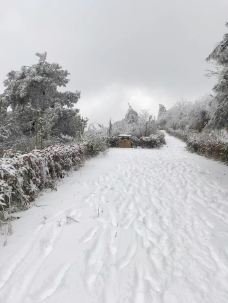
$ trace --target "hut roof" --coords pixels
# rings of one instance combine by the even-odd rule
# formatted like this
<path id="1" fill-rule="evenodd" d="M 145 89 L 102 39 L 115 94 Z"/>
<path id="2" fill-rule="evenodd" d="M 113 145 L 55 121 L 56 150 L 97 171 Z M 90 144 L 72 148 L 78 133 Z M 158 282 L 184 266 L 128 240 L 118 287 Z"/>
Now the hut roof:
<path id="1" fill-rule="evenodd" d="M 118 137 L 130 138 L 132 136 L 129 134 L 119 134 Z"/>

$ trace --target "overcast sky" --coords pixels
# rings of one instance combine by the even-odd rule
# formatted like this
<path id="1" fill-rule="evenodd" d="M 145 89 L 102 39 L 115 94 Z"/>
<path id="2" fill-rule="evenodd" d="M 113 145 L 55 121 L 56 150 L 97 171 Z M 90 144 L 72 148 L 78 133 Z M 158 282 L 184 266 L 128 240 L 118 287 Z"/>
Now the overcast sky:
<path id="1" fill-rule="evenodd" d="M 48 61 L 53 62 L 58 62 L 71 73 L 71 80 L 68 88 L 72 90 L 81 90 L 82 97 L 78 105 L 83 115 L 89 117 L 90 121 L 106 123 L 111 118 L 115 120 L 121 118 L 126 111 L 128 102 L 137 109 L 147 109 L 156 114 L 159 102 L 169 107 L 180 99 L 194 100 L 210 92 L 215 79 L 208 79 L 205 75 L 207 70 L 212 68 L 205 60 L 208 54 L 221 39 L 226 30 L 225 24 L 228 20 L 228 0 L 14 0 L 0 1 L 1 5 L 0 10 L 0 90 L 4 91 L 2 83 L 7 73 L 12 69 L 18 69 L 23 65 L 28 65 L 36 62 L 35 52 L 48 51 Z"/>

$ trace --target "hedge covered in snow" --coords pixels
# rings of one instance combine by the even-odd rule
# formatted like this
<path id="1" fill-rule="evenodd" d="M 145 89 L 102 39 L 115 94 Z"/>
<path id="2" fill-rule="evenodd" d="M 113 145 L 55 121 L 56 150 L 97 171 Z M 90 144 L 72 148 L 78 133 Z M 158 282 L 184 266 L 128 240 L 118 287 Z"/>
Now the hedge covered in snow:
<path id="1" fill-rule="evenodd" d="M 201 133 L 197 134 L 192 134 L 188 136 L 187 141 L 187 145 L 188 149 L 194 152 L 214 158 L 228 163 L 228 142 L 223 141 L 212 133 Z"/>
<path id="2" fill-rule="evenodd" d="M 141 137 L 140 140 L 140 146 L 146 148 L 154 148 L 159 147 L 166 143 L 165 141 L 165 137 L 163 133 L 162 132 L 158 132 L 155 134 L 151 134 L 150 136 L 146 137 Z"/>
<path id="3" fill-rule="evenodd" d="M 157 148 L 167 143 L 165 141 L 165 136 L 162 132 L 158 131 L 154 134 L 149 135 L 151 136 L 143 136 L 139 138 L 135 137 L 136 136 L 131 136 L 130 139 L 133 143 L 133 147 L 153 148 Z M 118 147 L 120 138 L 117 136 L 113 136 L 106 139 L 109 146 L 110 147 Z"/>
<path id="4" fill-rule="evenodd" d="M 42 150 L 34 150 L 29 153 L 21 155 L 10 155 L 10 153 L 4 157 L 0 159 L 0 212 L 11 206 L 11 210 L 26 209 L 29 205 L 37 196 L 39 192 L 46 188 L 50 188 L 54 189 L 57 180 L 64 177 L 69 170 L 80 168 L 83 164 L 85 159 L 97 154 L 105 149 L 105 144 L 100 145 L 91 140 L 85 143 L 70 145 L 57 145 L 48 147 Z"/>
<path id="5" fill-rule="evenodd" d="M 198 132 L 183 130 L 179 130 L 167 129 L 166 131 L 170 134 L 177 137 L 181 139 L 187 143 L 187 147 L 190 151 L 194 152 L 228 163 L 228 137 L 227 132 L 223 131 L 212 131 L 208 132 L 204 131 L 200 133 Z"/>

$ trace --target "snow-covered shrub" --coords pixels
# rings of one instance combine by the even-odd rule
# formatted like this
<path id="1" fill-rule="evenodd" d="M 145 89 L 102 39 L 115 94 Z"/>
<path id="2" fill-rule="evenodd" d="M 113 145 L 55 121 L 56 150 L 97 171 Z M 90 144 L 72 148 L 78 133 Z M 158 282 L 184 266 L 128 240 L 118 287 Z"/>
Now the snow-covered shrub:
<path id="1" fill-rule="evenodd" d="M 226 162 L 228 162 L 228 134 L 225 129 L 221 130 L 206 130 L 202 132 L 198 132 L 191 130 L 181 130 L 165 129 L 168 133 L 184 141 L 187 143 L 187 147 L 190 151 L 194 152 L 216 159 Z"/>
<path id="2" fill-rule="evenodd" d="M 156 134 L 152 134 L 149 136 L 143 136 L 139 138 L 135 137 L 136 136 L 131 136 L 130 139 L 132 141 L 133 145 L 133 147 L 155 148 L 158 147 L 163 146 L 161 145 L 166 144 L 164 134 L 161 132 L 157 132 Z M 120 137 L 114 136 L 107 138 L 107 142 L 109 147 L 118 147 L 119 145 L 120 139 L 121 141 Z"/>
<path id="3" fill-rule="evenodd" d="M 19 209 L 24 209 L 28 207 L 31 202 L 35 199 L 40 191 L 46 188 L 50 188 L 54 189 L 56 180 L 63 177 L 72 169 L 76 169 L 82 166 L 85 158 L 94 155 L 103 150 L 103 145 L 99 145 L 91 141 L 80 144 L 68 145 L 57 145 L 48 147 L 42 150 L 34 150 L 29 153 L 21 155 L 13 155 L 11 154 L 7 157 L 0 158 L 0 200 L 6 209 L 9 205 L 8 193 L 10 188 L 12 191 L 11 200 L 12 210 Z"/>
<path id="4" fill-rule="evenodd" d="M 227 162 L 228 162 L 228 141 L 222 141 L 220 137 L 213 132 L 205 132 L 196 134 L 190 134 L 187 139 L 187 146 L 189 150 L 205 155 L 209 157 Z"/>
<path id="5" fill-rule="evenodd" d="M 100 151 L 104 151 L 106 150 L 108 146 L 107 137 L 107 131 L 103 125 L 97 125 L 91 124 L 86 132 L 85 131 L 84 138 L 85 144 L 87 151 L 88 155 L 91 156 L 98 154 Z"/>
<path id="6" fill-rule="evenodd" d="M 4 181 L 5 180 L 0 180 L 0 220 L 2 220 L 4 216 L 4 212 L 6 205 L 7 207 L 6 201 L 7 201 L 9 205 L 9 193 L 11 193 L 11 186 Z"/>
<path id="7" fill-rule="evenodd" d="M 86 138 L 86 142 L 85 140 L 84 147 L 86 148 L 86 152 L 87 156 L 94 156 L 98 154 L 98 153 L 106 150 L 108 146 L 107 143 L 107 138 L 105 137 L 101 137 L 97 136 L 87 135 Z"/>
<path id="8" fill-rule="evenodd" d="M 136 147 L 140 146 L 140 138 L 139 138 L 135 136 L 131 136 L 131 139 L 133 143 L 133 146 Z"/>
<path id="9" fill-rule="evenodd" d="M 118 136 L 112 136 L 107 138 L 107 143 L 109 147 L 117 147 L 118 146 L 119 138 Z"/>
<path id="10" fill-rule="evenodd" d="M 141 147 L 152 148 L 159 147 L 165 144 L 165 137 L 163 133 L 161 132 L 156 133 L 158 134 L 151 134 L 150 136 L 146 137 L 141 137 L 140 140 L 140 145 Z"/>

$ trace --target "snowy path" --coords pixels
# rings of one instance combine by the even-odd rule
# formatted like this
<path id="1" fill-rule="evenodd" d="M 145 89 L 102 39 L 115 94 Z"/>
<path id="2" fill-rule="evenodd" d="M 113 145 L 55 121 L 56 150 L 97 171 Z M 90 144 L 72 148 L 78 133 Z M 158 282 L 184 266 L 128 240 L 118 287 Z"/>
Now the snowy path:
<path id="1" fill-rule="evenodd" d="M 228 167 L 223 164 L 186 152 L 183 143 L 173 137 L 167 136 L 167 145 L 160 150 L 124 149 L 112 149 L 105 155 L 88 161 L 84 168 L 74 173 L 60 184 L 57 192 L 44 193 L 39 199 L 37 205 L 23 214 L 21 219 L 14 223 L 14 234 L 9 238 L 8 245 L 0 250 L 0 303 L 30 303 L 34 302 L 53 303 L 154 303 L 228 303 Z"/>

